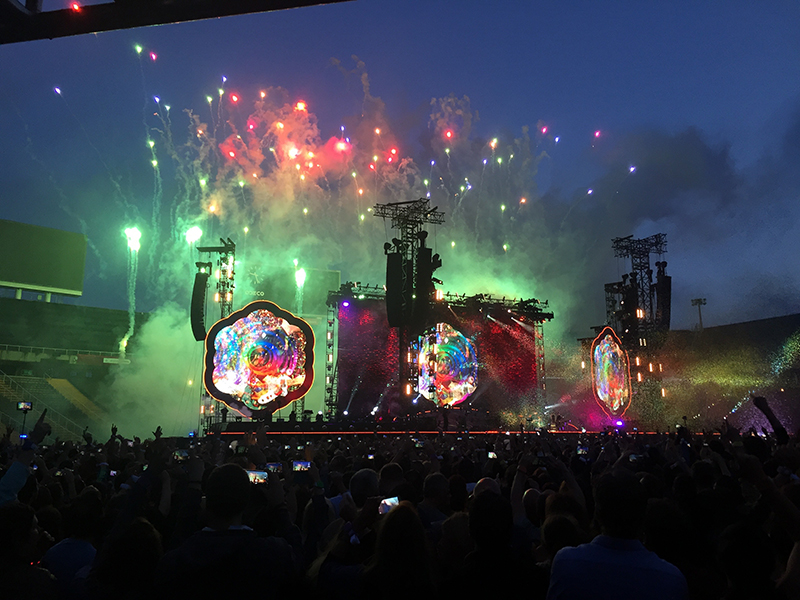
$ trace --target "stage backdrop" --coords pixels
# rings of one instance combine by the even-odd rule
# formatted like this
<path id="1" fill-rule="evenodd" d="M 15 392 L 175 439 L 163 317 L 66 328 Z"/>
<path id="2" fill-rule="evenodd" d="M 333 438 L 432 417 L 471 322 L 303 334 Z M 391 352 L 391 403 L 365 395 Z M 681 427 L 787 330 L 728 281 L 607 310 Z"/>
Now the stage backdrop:
<path id="1" fill-rule="evenodd" d="M 518 407 L 522 403 L 534 405 L 538 402 L 538 386 L 536 364 L 536 346 L 533 331 L 518 324 L 505 312 L 485 313 L 466 307 L 449 308 L 443 303 L 436 303 L 429 320 L 432 328 L 438 323 L 445 323 L 467 338 L 473 347 L 478 365 L 475 390 L 459 404 L 498 412 Z M 384 300 L 354 299 L 339 304 L 338 345 L 338 411 L 348 410 L 349 415 L 354 417 L 367 415 L 377 406 L 398 402 L 397 377 L 399 354 L 396 328 L 389 328 Z M 414 356 L 418 351 L 410 348 L 403 354 L 406 360 L 409 352 Z"/>

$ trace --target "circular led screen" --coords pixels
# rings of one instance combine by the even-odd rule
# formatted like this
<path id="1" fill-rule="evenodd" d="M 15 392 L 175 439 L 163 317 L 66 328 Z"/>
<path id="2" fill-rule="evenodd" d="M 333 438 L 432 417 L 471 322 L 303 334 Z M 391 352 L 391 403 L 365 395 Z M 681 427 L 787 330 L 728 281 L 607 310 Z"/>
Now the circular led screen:
<path id="1" fill-rule="evenodd" d="M 439 323 L 420 337 L 418 361 L 419 371 L 419 392 L 426 398 L 441 406 L 458 404 L 475 391 L 478 378 L 478 362 L 474 346 L 470 340 L 447 323 Z"/>
<path id="2" fill-rule="evenodd" d="M 204 383 L 210 395 L 246 416 L 263 411 L 273 412 L 304 396 L 310 388 L 313 381 L 313 359 L 314 333 L 307 322 L 270 302 L 256 301 L 216 323 L 206 337 L 206 355 L 204 367 Z"/>

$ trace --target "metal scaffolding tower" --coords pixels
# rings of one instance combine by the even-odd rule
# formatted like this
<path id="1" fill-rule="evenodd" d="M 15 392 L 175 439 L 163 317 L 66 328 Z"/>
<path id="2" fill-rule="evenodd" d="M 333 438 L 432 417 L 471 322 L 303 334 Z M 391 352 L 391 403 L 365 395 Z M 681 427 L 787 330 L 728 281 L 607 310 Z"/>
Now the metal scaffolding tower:
<path id="1" fill-rule="evenodd" d="M 389 259 L 389 250 L 394 254 L 400 254 L 403 264 L 413 265 L 413 283 L 404 278 L 402 287 L 408 292 L 407 301 L 411 290 L 415 290 L 413 317 L 416 326 L 420 326 L 419 320 L 423 320 L 429 302 L 428 289 L 432 272 L 431 263 L 431 251 L 425 248 L 425 240 L 427 233 L 423 228 L 425 224 L 444 224 L 444 213 L 432 206 L 429 199 L 421 198 L 417 200 L 383 204 L 376 204 L 373 208 L 373 214 L 384 219 L 390 219 L 391 228 L 398 230 L 400 237 L 392 239 L 392 244 L 386 243 L 384 248 Z M 408 396 L 407 390 L 412 389 L 408 385 L 413 375 L 410 371 L 414 367 L 405 359 L 409 340 L 409 322 L 401 322 L 398 327 L 398 352 L 399 360 L 398 385 L 400 397 Z M 420 264 L 420 260 L 424 263 L 426 259 L 418 259 L 421 250 L 428 253 L 427 264 Z M 411 314 L 406 305 L 405 315 Z M 421 298 L 421 290 L 426 290 Z"/>
<path id="2" fill-rule="evenodd" d="M 220 320 L 232 314 L 233 298 L 235 286 L 235 255 L 236 245 L 230 238 L 224 239 L 220 237 L 220 246 L 197 247 L 198 252 L 217 255 L 215 276 L 217 281 L 214 301 L 220 305 Z M 201 397 L 201 421 L 204 417 L 203 427 L 207 430 L 212 424 L 223 420 L 223 415 L 227 415 L 227 407 L 220 407 L 221 402 L 215 401 L 204 393 Z M 209 263 L 198 263 L 198 268 L 203 268 L 199 265 L 204 265 Z"/>
<path id="3" fill-rule="evenodd" d="M 650 254 L 655 253 L 660 255 L 666 252 L 666 234 L 659 233 L 642 239 L 634 239 L 632 235 L 622 238 L 613 238 L 612 243 L 616 258 L 630 258 L 632 267 L 629 286 L 623 276 L 623 287 L 627 286 L 631 293 L 626 295 L 623 291 L 623 302 L 631 303 L 635 300 L 636 306 L 625 305 L 623 312 L 629 315 L 634 322 L 640 346 L 647 346 L 647 340 L 656 329 L 655 290 L 653 283 L 653 271 L 650 266 Z M 609 302 L 607 297 L 607 306 Z"/>

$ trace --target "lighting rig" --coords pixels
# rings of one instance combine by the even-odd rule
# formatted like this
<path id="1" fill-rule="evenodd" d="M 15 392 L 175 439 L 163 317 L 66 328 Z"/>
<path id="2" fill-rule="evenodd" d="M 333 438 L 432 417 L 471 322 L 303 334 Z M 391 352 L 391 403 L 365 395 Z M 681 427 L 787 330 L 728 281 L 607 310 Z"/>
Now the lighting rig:
<path id="1" fill-rule="evenodd" d="M 426 245 L 428 232 L 423 229 L 425 224 L 444 224 L 444 214 L 425 197 L 417 200 L 375 205 L 372 213 L 377 217 L 390 220 L 391 227 L 399 232 L 400 237 L 384 244 L 384 251 L 387 257 L 386 306 L 389 325 L 398 328 L 398 350 L 399 362 L 398 384 L 401 397 L 408 395 L 409 383 L 415 375 L 415 366 L 403 360 L 411 335 L 424 329 L 427 324 L 429 308 L 435 292 L 434 282 L 442 282 L 433 278 L 434 271 L 442 265 L 441 258 Z"/>
<path id="2" fill-rule="evenodd" d="M 220 320 L 232 314 L 233 298 L 235 286 L 235 256 L 236 244 L 229 238 L 225 239 L 220 238 L 220 246 L 212 246 L 196 247 L 199 252 L 217 255 L 215 276 L 217 281 L 214 301 L 220 305 Z M 227 407 L 220 408 L 219 402 L 212 401 L 210 397 L 204 394 L 201 398 L 201 420 L 205 419 L 204 428 L 207 431 L 211 424 L 227 417 Z M 202 295 L 196 288 L 193 292 L 193 305 L 195 298 L 205 299 L 208 276 L 212 267 L 212 262 L 196 262 L 198 272 L 194 286 L 203 285 Z M 203 306 L 199 308 L 200 315 L 196 315 L 193 307 L 193 321 L 192 325 L 196 339 L 202 330 L 201 340 L 205 338 L 205 307 L 203 301 Z M 199 318 L 202 326 L 195 322 Z"/>

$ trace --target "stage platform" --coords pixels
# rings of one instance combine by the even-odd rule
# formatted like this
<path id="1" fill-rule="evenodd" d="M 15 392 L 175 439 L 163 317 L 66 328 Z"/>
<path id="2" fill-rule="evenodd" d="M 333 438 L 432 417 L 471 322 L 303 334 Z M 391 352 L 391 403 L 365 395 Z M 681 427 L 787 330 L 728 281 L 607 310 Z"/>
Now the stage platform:
<path id="1" fill-rule="evenodd" d="M 490 429 L 469 430 L 452 428 L 447 430 L 424 428 L 375 427 L 371 428 L 352 426 L 346 426 L 342 423 L 295 423 L 291 426 L 287 423 L 263 423 L 255 421 L 230 422 L 213 424 L 206 435 L 239 436 L 256 433 L 264 424 L 268 427 L 263 433 L 267 436 L 309 436 L 313 437 L 332 436 L 340 437 L 421 435 L 434 436 L 438 435 L 455 436 L 522 435 L 538 436 L 544 433 L 554 435 L 596 435 L 614 433 L 633 435 L 654 435 L 665 432 L 629 430 L 598 431 L 580 430 L 548 430 L 532 429 L 528 430 Z"/>

